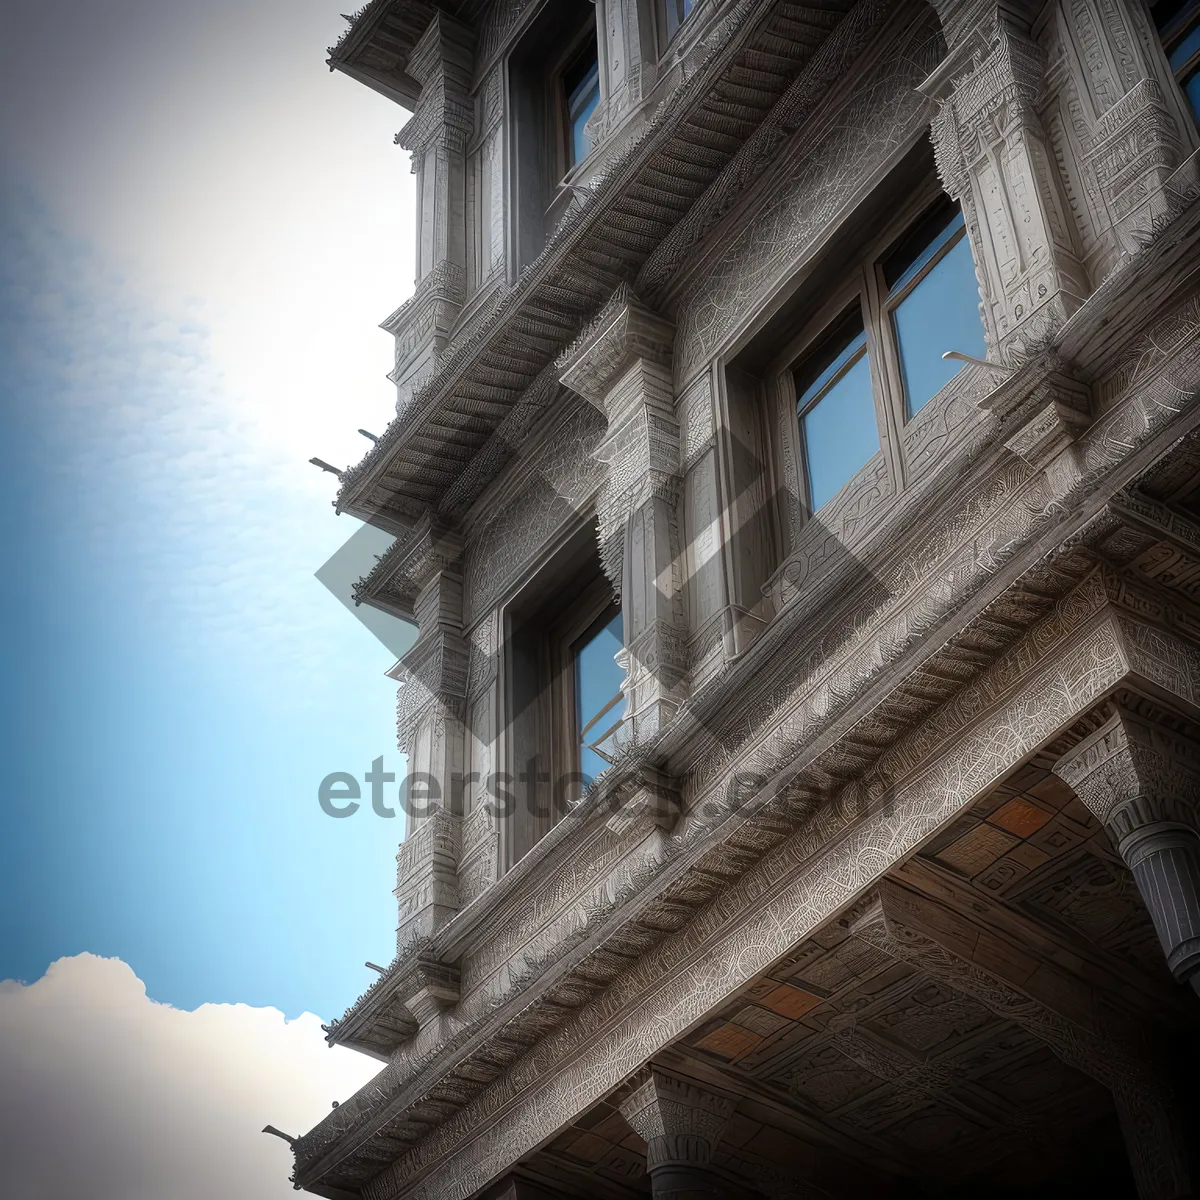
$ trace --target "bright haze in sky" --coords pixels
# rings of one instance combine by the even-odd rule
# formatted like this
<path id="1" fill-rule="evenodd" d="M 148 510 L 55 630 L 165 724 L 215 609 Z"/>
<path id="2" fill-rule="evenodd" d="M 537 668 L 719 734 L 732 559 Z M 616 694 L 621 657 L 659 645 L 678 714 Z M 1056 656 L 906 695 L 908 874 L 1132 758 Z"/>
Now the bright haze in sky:
<path id="1" fill-rule="evenodd" d="M 391 144 L 407 113 L 324 66 L 325 50 L 346 27 L 332 0 L 51 0 L 7 8 L 0 52 L 0 389 L 5 425 L 3 499 L 5 836 L 0 854 L 0 992 L 0 1145 L 27 1194 L 78 1195 L 70 1154 L 51 1169 L 18 1111 L 33 1096 L 46 1129 L 72 1129 L 71 1144 L 110 1146 L 92 1197 L 289 1195 L 286 1145 L 256 1132 L 269 1121 L 297 1134 L 378 1067 L 321 1046 L 318 1022 L 338 1015 L 373 978 L 363 961 L 388 962 L 394 950 L 394 857 L 403 822 L 362 810 L 342 821 L 320 813 L 319 780 L 334 770 L 362 776 L 376 757 L 399 776 L 390 652 L 313 577 L 358 526 L 331 510 L 337 480 L 307 464 L 313 454 L 344 467 L 368 449 L 357 428 L 379 432 L 393 413 L 390 340 L 376 325 L 412 292 L 413 196 L 408 156 Z M 214 1151 L 235 1136 L 247 1183 L 179 1157 L 184 1127 Z M 151 1063 L 160 1133 L 152 1137 L 140 1116 Z M 88 1045 L 114 1038 L 112 1052 L 79 1054 L 75 1034 Z M 186 1088 L 185 1075 L 210 1064 L 206 1086 Z M 177 1168 L 192 1181 L 187 1190 L 162 1183 Z M 159 1068 L 178 1053 L 180 1072 Z"/>

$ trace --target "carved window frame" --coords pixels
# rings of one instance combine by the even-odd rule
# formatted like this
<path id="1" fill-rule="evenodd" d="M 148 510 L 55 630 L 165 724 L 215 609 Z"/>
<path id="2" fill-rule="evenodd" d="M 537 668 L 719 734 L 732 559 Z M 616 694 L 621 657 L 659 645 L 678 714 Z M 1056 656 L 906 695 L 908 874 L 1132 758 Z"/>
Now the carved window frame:
<path id="1" fill-rule="evenodd" d="M 921 415 L 908 413 L 902 368 L 890 313 L 903 297 L 890 295 L 883 274 L 883 261 L 946 194 L 935 177 L 913 190 L 889 223 L 867 242 L 840 284 L 827 291 L 819 307 L 793 332 L 763 372 L 768 428 L 779 433 L 771 439 L 778 476 L 784 483 L 784 494 L 795 509 L 786 523 L 797 529 L 813 517 L 797 410 L 797 395 L 794 373 L 807 354 L 816 350 L 827 333 L 857 303 L 861 306 L 881 453 L 899 492 L 907 480 L 902 446 L 905 427 Z M 927 262 L 902 293 L 906 296 L 949 249 L 945 248 Z M 837 502 L 841 489 L 824 507 Z"/>
<path id="2" fill-rule="evenodd" d="M 500 821 L 499 869 L 502 875 L 533 849 L 558 822 L 583 790 L 573 785 L 558 804 L 557 781 L 580 773 L 573 649 L 579 640 L 616 602 L 598 557 L 595 512 L 580 513 L 556 538 L 539 564 L 499 608 L 503 650 L 499 665 L 499 719 L 495 738 L 496 768 L 502 780 L 506 774 L 517 808 Z M 527 770 L 531 748 L 537 756 L 536 769 L 546 768 L 547 779 L 530 784 L 517 782 Z M 537 696 L 530 704 L 526 699 L 531 685 Z"/>
<path id="3" fill-rule="evenodd" d="M 565 48 L 554 61 L 546 80 L 547 91 L 546 110 L 549 125 L 548 140 L 554 163 L 552 173 L 557 182 L 555 193 L 546 212 L 553 210 L 564 185 L 594 154 L 596 147 L 592 145 L 583 159 L 572 159 L 570 146 L 571 138 L 570 98 L 567 90 L 566 73 L 576 62 L 589 39 L 595 44 L 598 98 L 598 106 L 604 105 L 606 97 L 605 75 L 601 54 L 601 31 L 594 13 L 591 19 L 582 23 Z"/>
<path id="4" fill-rule="evenodd" d="M 1150 20 L 1158 35 L 1170 74 L 1182 97 L 1184 107 L 1196 124 L 1200 126 L 1200 99 L 1193 101 L 1186 88 L 1191 80 L 1200 78 L 1200 44 L 1195 39 L 1200 30 L 1200 0 L 1186 0 L 1163 23 L 1150 8 Z M 1172 61 L 1172 56 L 1186 47 L 1188 52 L 1185 59 L 1177 63 Z"/>

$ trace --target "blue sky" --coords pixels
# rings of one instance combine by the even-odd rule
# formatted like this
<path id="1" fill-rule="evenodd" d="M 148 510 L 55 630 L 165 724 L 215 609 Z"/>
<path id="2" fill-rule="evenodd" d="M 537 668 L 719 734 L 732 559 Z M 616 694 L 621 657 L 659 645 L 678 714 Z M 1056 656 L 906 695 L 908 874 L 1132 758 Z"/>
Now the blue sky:
<path id="1" fill-rule="evenodd" d="M 378 754 L 398 774 L 390 653 L 319 585 L 313 573 L 356 529 L 331 511 L 334 480 L 306 463 L 311 454 L 345 465 L 367 448 L 356 428 L 381 429 L 392 412 L 389 339 L 375 325 L 411 292 L 412 187 L 407 157 L 390 142 L 405 113 L 324 66 L 324 51 L 344 26 L 335 5 L 304 0 L 190 4 L 177 0 L 72 0 L 11 11 L 0 56 L 0 143 L 7 169 L 0 202 L 0 404 L 4 422 L 3 529 L 5 832 L 0 848 L 0 978 L 36 981 L 54 959 L 84 952 L 123 959 L 154 999 L 186 1010 L 210 1002 L 273 1007 L 288 1015 L 338 1016 L 372 978 L 363 961 L 389 962 L 394 944 L 394 857 L 401 824 L 361 812 L 336 822 L 319 811 L 316 787 L 328 771 L 363 773 Z"/>

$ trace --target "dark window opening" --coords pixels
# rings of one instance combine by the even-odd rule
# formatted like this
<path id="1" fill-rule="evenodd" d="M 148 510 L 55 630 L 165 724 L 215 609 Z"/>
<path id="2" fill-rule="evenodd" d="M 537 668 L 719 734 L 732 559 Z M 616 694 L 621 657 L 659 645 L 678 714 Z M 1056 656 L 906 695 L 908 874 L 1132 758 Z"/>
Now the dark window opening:
<path id="1" fill-rule="evenodd" d="M 566 112 L 567 152 L 567 165 L 572 166 L 586 158 L 591 149 L 590 140 L 586 131 L 586 124 L 595 111 L 600 99 L 598 51 L 594 32 L 563 71 L 561 78 Z"/>
<path id="2" fill-rule="evenodd" d="M 508 186 L 510 221 L 510 269 L 519 272 L 541 253 L 547 235 L 560 219 L 570 193 L 560 187 L 564 176 L 592 151 L 585 125 L 596 110 L 602 94 L 597 49 L 596 10 L 591 0 L 555 0 L 543 6 L 512 52 L 509 61 L 510 109 L 510 180 Z"/>
<path id="3" fill-rule="evenodd" d="M 598 560 L 595 522 L 579 528 L 508 605 L 505 617 L 505 769 L 512 780 L 512 801 L 501 822 L 502 859 L 506 870 L 527 853 L 569 810 L 610 763 L 625 716 L 624 671 L 615 659 L 623 644 L 622 614 Z"/>
<path id="4" fill-rule="evenodd" d="M 1200 122 L 1200 0 L 1163 0 L 1150 6 L 1170 66 L 1196 118 Z"/>

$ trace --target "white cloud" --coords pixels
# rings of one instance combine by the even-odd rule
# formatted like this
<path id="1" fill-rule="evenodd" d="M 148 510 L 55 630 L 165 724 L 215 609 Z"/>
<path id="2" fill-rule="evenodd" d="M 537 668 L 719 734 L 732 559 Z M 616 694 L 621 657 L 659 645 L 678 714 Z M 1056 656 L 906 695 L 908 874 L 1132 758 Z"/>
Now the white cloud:
<path id="1" fill-rule="evenodd" d="M 295 1195 L 288 1181 L 292 1155 L 283 1141 L 259 1132 L 268 1122 L 294 1136 L 305 1131 L 375 1074 L 379 1065 L 348 1050 L 326 1048 L 318 1018 L 309 1013 L 289 1022 L 274 1008 L 206 1004 L 191 1012 L 152 1002 L 134 973 L 123 961 L 86 954 L 57 960 L 36 983 L 0 982 L 0 1147 L 5 1194 L 31 1200 L 284 1200 Z"/>

